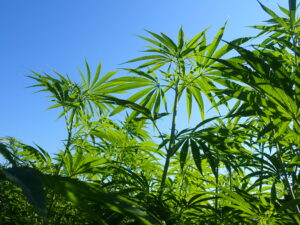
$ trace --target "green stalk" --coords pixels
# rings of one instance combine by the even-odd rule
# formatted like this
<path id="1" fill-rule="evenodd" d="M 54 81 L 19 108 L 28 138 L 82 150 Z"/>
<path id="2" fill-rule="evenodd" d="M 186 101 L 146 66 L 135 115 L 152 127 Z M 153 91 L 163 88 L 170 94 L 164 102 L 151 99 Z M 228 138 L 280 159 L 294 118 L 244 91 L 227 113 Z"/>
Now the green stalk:
<path id="1" fill-rule="evenodd" d="M 284 178 L 284 184 L 286 189 L 287 187 L 290 196 L 291 196 L 293 200 L 297 200 L 296 199 L 293 189 L 290 184 L 288 180 L 288 178 L 286 170 L 284 166 L 284 164 L 281 154 L 281 149 L 279 144 L 277 143 L 276 142 L 276 147 L 277 153 L 279 157 L 280 163 L 282 167 Z M 298 204 L 296 204 L 296 210 L 299 215 L 300 213 L 300 209 Z"/>
<path id="2" fill-rule="evenodd" d="M 264 154 L 263 156 L 264 150 L 264 145 L 263 143 L 258 146 L 260 146 L 261 154 L 262 152 L 261 157 L 261 161 L 260 172 L 260 176 L 259 174 L 260 178 L 259 191 L 260 195 L 262 194 L 262 190 L 263 182 L 262 178 L 263 174 L 263 166 Z"/>
<path id="3" fill-rule="evenodd" d="M 229 175 L 229 185 L 231 192 L 232 190 L 232 173 L 231 166 L 229 166 L 229 171 L 228 169 Z"/>
<path id="4" fill-rule="evenodd" d="M 65 150 L 64 151 L 63 157 L 65 157 L 66 153 L 68 152 L 71 145 L 72 133 L 73 128 L 74 118 L 75 113 L 72 113 L 71 116 L 71 122 L 69 123 L 67 118 L 65 115 L 65 120 L 67 128 L 68 136 Z M 51 212 L 53 207 L 54 207 L 55 201 L 55 193 L 52 193 L 51 199 L 51 203 L 50 203 L 48 208 L 48 212 Z M 55 175 L 59 175 L 60 172 L 63 166 L 63 161 L 62 159 L 59 165 L 55 174 Z"/>
<path id="5" fill-rule="evenodd" d="M 179 98 L 179 91 L 178 89 L 180 78 L 182 75 L 183 68 L 181 68 L 181 63 L 179 58 L 177 58 L 177 66 L 178 78 L 175 79 L 175 85 L 174 89 L 175 93 L 173 106 L 172 119 L 171 132 L 170 136 L 170 140 L 169 145 L 167 151 L 162 178 L 159 190 L 159 198 L 163 197 L 162 196 L 165 185 L 166 180 L 169 167 L 170 161 L 171 158 L 174 153 L 175 140 L 176 122 L 177 111 Z"/>
<path id="6" fill-rule="evenodd" d="M 159 190 L 159 194 L 161 198 L 163 191 L 163 189 L 164 189 L 168 171 L 171 157 L 173 153 L 173 149 L 175 145 L 175 137 L 176 125 L 176 121 L 178 102 L 179 93 L 178 89 L 179 79 L 178 79 L 175 85 L 175 92 L 173 109 L 172 116 L 172 122 L 170 139 L 169 146 L 167 150 L 166 158 L 165 162 L 164 167 L 162 178 Z"/>
<path id="7" fill-rule="evenodd" d="M 72 134 L 74 119 L 75 112 L 74 114 L 72 111 L 70 119 L 70 123 L 69 124 L 67 117 L 66 119 L 66 115 L 65 118 L 67 129 L 68 134 L 66 146 L 63 154 L 63 157 L 65 157 L 66 153 L 69 152 L 69 149 L 71 145 Z M 59 165 L 57 170 L 56 175 L 59 175 L 61 169 L 63 165 L 63 161 L 61 161 Z"/>
<path id="8" fill-rule="evenodd" d="M 158 126 L 157 125 L 155 120 L 151 120 L 154 126 L 158 132 L 160 136 L 160 137 L 162 140 L 163 143 L 165 140 L 165 138 L 164 138 L 162 133 Z M 168 150 L 166 146 L 165 144 L 164 148 L 165 146 L 166 153 Z"/>
<path id="9" fill-rule="evenodd" d="M 219 181 L 219 154 L 217 149 L 217 161 L 216 176 L 216 183 L 217 185 L 215 189 L 216 194 L 215 201 L 215 214 L 216 212 L 215 219 L 215 224 L 218 224 L 218 198 L 217 196 L 219 192 L 219 187 L 218 189 Z"/>

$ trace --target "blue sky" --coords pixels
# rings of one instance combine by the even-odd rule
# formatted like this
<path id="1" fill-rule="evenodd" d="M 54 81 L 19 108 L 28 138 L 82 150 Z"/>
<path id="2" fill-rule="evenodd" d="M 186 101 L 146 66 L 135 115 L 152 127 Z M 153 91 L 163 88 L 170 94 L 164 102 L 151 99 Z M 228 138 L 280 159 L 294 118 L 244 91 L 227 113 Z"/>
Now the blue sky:
<path id="1" fill-rule="evenodd" d="M 255 0 L 127 0 L 45 0 L 41 1 L 33 0 L 11 0 L 1 1 L 0 12 L 0 47 L 1 85 L 0 92 L 1 100 L 0 121 L 0 137 L 11 136 L 18 138 L 28 144 L 37 143 L 50 152 L 56 152 L 66 135 L 63 120 L 56 120 L 59 111 L 45 109 L 50 105 L 44 94 L 34 93 L 36 89 L 27 88 L 34 82 L 25 76 L 32 70 L 39 72 L 50 72 L 54 69 L 62 74 L 67 74 L 74 79 L 78 79 L 77 67 L 83 68 L 85 58 L 93 69 L 100 60 L 103 65 L 103 72 L 114 70 L 123 62 L 141 55 L 138 51 L 142 49 L 145 43 L 133 34 L 146 35 L 144 29 L 150 30 L 154 32 L 163 32 L 174 38 L 181 25 L 187 36 L 191 37 L 207 27 L 211 27 L 208 34 L 211 38 L 224 23 L 228 18 L 228 24 L 224 39 L 228 41 L 238 37 L 253 35 L 255 32 L 245 26 L 260 24 L 268 18 Z M 263 0 L 260 2 L 275 10 L 277 2 L 286 7 L 287 1 Z"/>

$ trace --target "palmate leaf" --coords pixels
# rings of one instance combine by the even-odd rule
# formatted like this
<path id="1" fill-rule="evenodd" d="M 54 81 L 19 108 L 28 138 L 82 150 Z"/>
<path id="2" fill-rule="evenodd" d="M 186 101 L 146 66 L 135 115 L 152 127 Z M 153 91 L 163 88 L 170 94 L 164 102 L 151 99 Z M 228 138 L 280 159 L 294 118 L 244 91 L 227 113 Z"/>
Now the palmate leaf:
<path id="1" fill-rule="evenodd" d="M 70 80 L 65 78 L 59 74 L 58 75 L 60 79 L 56 79 L 47 74 L 42 75 L 32 71 L 33 75 L 27 77 L 34 79 L 38 83 L 29 87 L 38 87 L 42 88 L 38 91 L 47 91 L 51 93 L 51 98 L 55 100 L 58 104 L 62 105 L 66 105 L 69 101 L 70 100 L 69 95 L 70 87 L 72 86 Z"/>
<path id="2" fill-rule="evenodd" d="M 214 38 L 211 44 L 206 45 L 206 41 L 205 41 L 200 45 L 198 50 L 197 51 L 196 62 L 198 66 L 198 69 L 203 70 L 205 69 L 208 73 L 211 69 L 211 67 L 214 67 L 215 61 L 215 59 L 218 59 L 222 57 L 229 52 L 234 49 L 233 46 L 240 45 L 253 38 L 249 37 L 239 38 L 234 40 L 229 43 L 227 43 L 223 46 L 220 49 L 219 46 L 221 41 L 226 27 L 226 22 L 223 27 L 219 30 L 217 34 Z"/>
<path id="3" fill-rule="evenodd" d="M 134 190 L 139 189 L 137 190 L 142 190 L 149 194 L 150 190 L 150 181 L 144 176 L 143 172 L 139 173 L 137 173 L 131 170 L 124 167 L 115 165 L 111 165 L 109 168 L 111 167 L 114 170 L 126 177 L 127 177 L 128 180 L 124 181 L 123 184 L 124 185 L 129 184 L 134 186 L 133 189 Z"/>
<path id="4" fill-rule="evenodd" d="M 188 58 L 193 57 L 194 51 L 198 45 L 199 40 L 205 33 L 205 31 L 201 32 L 188 42 L 185 42 L 184 37 L 184 33 L 181 27 L 178 33 L 178 38 L 177 45 L 170 37 L 163 33 L 158 34 L 150 31 L 146 31 L 153 37 L 153 39 L 141 36 L 137 36 L 149 42 L 156 47 L 148 46 L 144 52 L 152 52 L 156 54 L 139 57 L 135 59 L 126 62 L 128 63 L 142 61 L 148 61 L 137 67 L 139 68 L 152 67 L 157 69 L 167 64 L 181 62 L 182 64 L 181 66 L 183 71 L 185 66 L 183 61 Z"/>
<path id="5" fill-rule="evenodd" d="M 190 116 L 192 109 L 192 105 L 193 99 L 195 99 L 202 119 L 204 119 L 204 105 L 201 93 L 203 93 L 212 104 L 214 108 L 218 111 L 215 94 L 221 95 L 217 97 L 222 97 L 221 93 L 215 92 L 218 88 L 214 85 L 215 80 L 210 75 L 213 67 L 215 66 L 216 62 L 215 58 L 219 58 L 222 57 L 230 51 L 234 49 L 230 44 L 227 44 L 219 49 L 218 50 L 226 25 L 226 23 L 219 31 L 211 43 L 207 45 L 206 42 L 205 36 L 203 33 L 203 40 L 199 44 L 195 53 L 195 57 L 196 67 L 192 70 L 184 77 L 185 81 L 181 84 L 187 88 L 186 93 L 186 97 L 188 117 Z M 241 39 L 234 40 L 233 43 L 240 44 L 244 43 L 251 38 L 239 38 Z"/>
<path id="6" fill-rule="evenodd" d="M 165 91 L 162 89 L 161 85 L 157 76 L 154 72 L 150 71 L 147 73 L 140 70 L 134 69 L 124 69 L 138 76 L 134 77 L 132 75 L 130 82 L 138 88 L 143 86 L 143 88 L 128 98 L 126 101 L 132 102 L 141 106 L 150 111 L 154 115 L 158 115 L 160 112 L 160 110 L 163 102 L 164 109 L 167 110 L 167 103 L 165 95 Z M 112 116 L 127 108 L 121 105 L 120 105 L 114 109 L 111 113 Z M 136 110 L 131 113 L 128 119 L 131 120 L 136 118 L 140 112 Z M 155 120 L 159 118 L 154 116 L 150 117 L 148 115 L 148 119 L 153 119 Z M 125 82 L 124 87 L 126 88 L 127 84 Z M 128 107 L 132 109 L 132 107 Z M 123 81 L 126 82 L 126 80 Z M 145 117 L 145 112 L 144 115 Z"/>
<path id="7" fill-rule="evenodd" d="M 246 77 L 244 74 L 243 79 L 245 80 L 255 82 L 261 85 L 267 84 L 266 85 L 270 84 L 275 87 L 283 89 L 287 92 L 286 93 L 292 97 L 293 95 L 292 91 L 290 90 L 292 83 L 291 79 L 289 75 L 290 72 L 284 67 L 282 65 L 283 62 L 281 58 L 275 56 L 274 52 L 262 51 L 254 51 L 252 52 L 241 47 L 235 46 L 234 48 L 239 52 L 242 57 L 248 64 L 253 69 L 251 72 L 248 70 L 250 74 Z"/>
<path id="8" fill-rule="evenodd" d="M 259 2 L 259 3 L 265 12 L 266 12 L 278 23 L 284 28 L 287 30 L 289 30 L 289 27 L 287 23 L 279 16 L 273 11 L 267 7 L 263 5 L 263 4 Z"/>
<path id="9" fill-rule="evenodd" d="M 178 85 L 178 99 L 179 101 L 185 91 L 185 95 L 188 115 L 189 119 L 192 111 L 193 101 L 195 100 L 199 110 L 201 118 L 204 119 L 204 104 L 201 92 L 203 92 L 215 107 L 217 105 L 215 101 L 213 93 L 216 88 L 213 83 L 214 81 L 205 76 L 210 72 L 210 66 L 215 62 L 212 58 L 216 53 L 216 57 L 221 57 L 233 49 L 229 44 L 225 47 L 217 50 L 223 36 L 226 24 L 219 30 L 211 44 L 206 44 L 205 30 L 198 34 L 189 41 L 184 41 L 184 33 L 181 27 L 178 33 L 178 39 L 177 44 L 169 37 L 162 33 L 158 34 L 148 31 L 147 31 L 153 38 L 153 39 L 142 37 L 141 38 L 156 46 L 154 47 L 146 47 L 148 48 L 147 52 L 153 52 L 153 55 L 147 55 L 128 61 L 130 62 L 147 61 L 137 68 L 148 66 L 159 66 L 168 64 L 170 69 L 174 65 L 174 71 L 177 70 L 174 75 L 170 70 L 166 72 L 161 71 L 161 79 L 168 82 L 165 89 L 159 92 L 154 92 L 149 90 L 149 94 L 139 101 L 139 104 L 154 111 L 155 113 L 159 113 L 159 105 L 161 105 L 162 99 L 165 104 L 165 95 L 167 91 L 176 89 L 175 86 Z M 133 70 L 129 71 L 139 76 L 149 77 L 152 70 L 151 68 L 148 72 L 136 72 L 139 70 Z M 193 59 L 196 59 L 198 66 L 196 65 L 198 69 L 193 68 L 186 72 L 186 65 L 190 64 Z M 137 101 L 137 96 L 142 96 L 142 89 L 139 94 L 135 94 L 129 99 Z M 235 41 L 235 43 L 243 43 L 248 40 L 248 38 L 244 38 Z M 157 79 L 153 84 L 156 88 L 160 88 Z M 136 117 L 137 112 L 134 112 L 132 118 Z M 119 106 L 116 111 L 120 112 L 121 108 Z"/>
<path id="10" fill-rule="evenodd" d="M 248 217 L 255 218 L 260 217 L 256 214 L 258 213 L 254 211 L 254 207 L 251 207 L 251 206 L 247 201 L 243 199 L 243 197 L 229 190 L 222 187 L 216 185 L 218 188 L 223 189 L 221 190 L 227 194 L 220 193 L 210 192 L 207 194 L 215 195 L 225 200 L 226 200 L 226 206 L 230 207 L 234 209 L 240 210 L 245 213 Z"/>
<path id="11" fill-rule="evenodd" d="M 211 169 L 215 176 L 217 176 L 217 171 L 219 166 L 220 166 L 219 162 L 220 160 L 224 163 L 227 168 L 232 168 L 237 171 L 237 167 L 235 166 L 234 159 L 236 155 L 249 154 L 250 152 L 245 149 L 240 143 L 244 143 L 244 139 L 248 138 L 249 134 L 245 132 L 243 126 L 238 126 L 235 124 L 238 120 L 231 122 L 230 120 L 228 124 L 224 123 L 216 117 L 215 118 L 211 118 L 198 125 L 193 129 L 187 132 L 192 139 L 196 142 L 198 151 L 201 151 L 201 158 L 196 156 L 197 152 L 193 155 L 202 160 L 206 159 Z M 204 128 L 202 127 L 213 120 L 217 120 L 220 124 Z M 250 147 L 252 145 L 247 145 Z"/>
<path id="12" fill-rule="evenodd" d="M 257 72 L 257 76 L 265 77 L 267 78 L 269 74 L 270 70 L 270 66 L 265 63 L 261 58 L 256 55 L 255 54 L 255 53 L 245 49 L 245 48 L 240 47 L 235 45 L 236 46 L 231 46 L 237 51 L 238 51 L 245 61 Z"/>
<path id="13" fill-rule="evenodd" d="M 231 214 L 235 211 L 241 216 L 240 219 L 246 219 L 247 223 L 251 224 L 255 223 L 256 224 L 281 224 L 283 219 L 282 215 L 279 216 L 274 204 L 270 202 L 263 196 L 257 197 L 250 194 L 242 190 L 237 188 L 233 191 L 220 185 L 213 184 L 221 191 L 218 193 L 212 192 L 206 193 L 214 196 L 219 197 L 222 203 L 223 207 L 226 206 L 231 208 L 230 212 Z M 288 220 L 285 216 L 284 221 Z"/>
<path id="14" fill-rule="evenodd" d="M 294 98 L 294 92 L 291 83 L 291 78 L 288 76 L 289 72 L 283 67 L 279 65 L 282 65 L 281 60 L 277 58 L 269 52 L 262 51 L 258 52 L 256 51 L 252 52 L 241 47 L 235 46 L 233 47 L 238 51 L 249 67 L 244 66 L 240 63 L 237 63 L 231 60 L 214 59 L 217 61 L 225 65 L 225 69 L 219 68 L 223 71 L 222 75 L 231 79 L 233 78 L 252 87 L 260 96 L 255 97 L 262 104 L 256 105 L 257 109 L 264 106 L 266 111 L 270 111 L 266 106 L 268 105 L 270 109 L 274 110 L 273 114 L 278 113 L 284 117 L 292 119 L 298 114 L 298 109 L 297 104 Z M 232 93 L 235 97 L 244 95 L 246 98 L 245 91 L 235 89 Z M 249 91 L 247 99 L 242 99 L 251 103 L 249 98 L 251 93 Z M 231 83 L 227 81 L 222 84 L 227 86 Z M 237 83 L 236 85 L 231 85 L 231 87 L 238 87 Z M 258 95 L 253 92 L 252 97 L 253 95 Z M 263 102 L 268 103 L 263 105 Z M 252 101 L 253 106 L 255 106 Z"/>
<path id="15" fill-rule="evenodd" d="M 38 91 L 45 91 L 50 93 L 51 101 L 55 103 L 50 108 L 62 107 L 62 112 L 59 116 L 59 118 L 69 114 L 73 114 L 72 118 L 76 118 L 78 120 L 82 114 L 91 113 L 89 114 L 95 115 L 95 113 L 101 114 L 108 111 L 109 106 L 111 105 L 98 102 L 96 96 L 99 95 L 108 95 L 114 93 L 123 93 L 130 89 L 139 87 L 145 83 L 138 85 L 138 81 L 134 83 L 129 81 L 127 85 L 124 85 L 124 80 L 129 78 L 125 77 L 121 79 L 111 79 L 116 73 L 116 71 L 110 72 L 103 76 L 100 75 L 101 71 L 101 64 L 98 64 L 97 69 L 94 76 L 93 76 L 87 61 L 85 61 L 85 74 L 79 69 L 79 74 L 81 78 L 81 84 L 73 82 L 69 77 L 65 77 L 54 70 L 54 74 L 59 78 L 55 78 L 47 74 L 41 74 L 34 72 L 29 77 L 35 80 L 37 84 L 32 85 L 31 87 L 37 87 L 41 89 Z"/>
<path id="16" fill-rule="evenodd" d="M 100 77 L 101 75 L 100 76 L 102 66 L 101 63 L 98 64 L 97 69 L 93 78 L 91 81 L 92 77 L 89 65 L 87 61 L 85 62 L 86 66 L 86 75 L 84 75 L 82 71 L 79 68 L 79 73 L 81 77 L 83 92 L 85 92 L 89 95 L 99 93 L 99 91 L 107 89 L 108 87 L 112 88 L 119 84 L 117 84 L 114 82 L 108 80 L 117 73 L 116 71 L 112 71 L 108 73 L 102 77 Z"/>
<path id="17" fill-rule="evenodd" d="M 268 26 L 255 26 L 253 27 L 262 30 L 256 37 L 259 37 L 266 33 L 270 33 L 269 37 L 268 37 L 260 44 L 258 46 L 269 49 L 274 49 L 275 46 L 279 47 L 283 50 L 287 47 L 281 42 L 283 41 L 278 41 L 279 39 L 287 41 L 292 43 L 298 45 L 297 43 L 293 41 L 298 36 L 297 32 L 297 28 L 299 25 L 299 18 L 296 17 L 296 11 L 298 7 L 296 5 L 296 0 L 289 0 L 289 9 L 284 8 L 279 5 L 279 9 L 284 13 L 284 17 L 280 17 L 280 16 L 276 14 L 271 10 L 261 4 L 264 9 L 272 18 L 267 21 L 270 25 Z M 285 54 L 284 51 L 278 51 L 277 53 L 283 55 Z M 297 52 L 297 48 L 295 48 L 291 51 Z"/>

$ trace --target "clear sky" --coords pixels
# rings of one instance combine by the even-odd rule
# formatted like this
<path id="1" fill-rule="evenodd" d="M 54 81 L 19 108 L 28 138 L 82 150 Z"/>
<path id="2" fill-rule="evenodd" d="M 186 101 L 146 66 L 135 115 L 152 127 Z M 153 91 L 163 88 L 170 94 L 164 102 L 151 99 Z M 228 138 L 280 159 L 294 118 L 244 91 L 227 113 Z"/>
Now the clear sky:
<path id="1" fill-rule="evenodd" d="M 187 36 L 191 37 L 207 27 L 211 27 L 208 34 L 211 38 L 224 23 L 228 18 L 228 24 L 224 39 L 229 41 L 235 38 L 254 34 L 253 30 L 245 27 L 259 24 L 268 18 L 261 8 L 256 0 L 105 0 L 3 0 L 0 4 L 0 69 L 0 78 L 1 82 L 0 95 L 1 100 L 0 117 L 0 137 L 11 136 L 18 138 L 28 144 L 37 143 L 50 152 L 56 152 L 66 135 L 63 120 L 56 120 L 58 112 L 54 110 L 46 110 L 50 104 L 44 94 L 33 93 L 37 90 L 25 87 L 32 85 L 33 81 L 26 77 L 33 70 L 39 72 L 50 72 L 54 69 L 62 74 L 67 74 L 72 78 L 78 79 L 77 67 L 83 68 L 85 58 L 89 62 L 93 70 L 100 60 L 103 64 L 103 73 L 119 68 L 118 64 L 141 55 L 138 51 L 142 49 L 145 43 L 133 34 L 146 35 L 144 29 L 150 30 L 154 32 L 163 32 L 172 37 L 177 34 L 178 29 L 182 26 Z M 277 8 L 276 3 L 287 6 L 287 0 L 261 0 L 262 3 L 273 9 Z"/>

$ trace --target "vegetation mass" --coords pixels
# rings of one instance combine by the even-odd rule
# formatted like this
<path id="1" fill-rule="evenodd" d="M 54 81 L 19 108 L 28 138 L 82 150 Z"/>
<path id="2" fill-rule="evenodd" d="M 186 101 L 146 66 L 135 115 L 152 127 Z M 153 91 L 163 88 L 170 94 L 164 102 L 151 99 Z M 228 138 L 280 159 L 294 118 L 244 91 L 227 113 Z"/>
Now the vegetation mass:
<path id="1" fill-rule="evenodd" d="M 84 71 L 79 71 L 81 82 L 77 82 L 57 72 L 53 74 L 32 72 L 29 77 L 34 81 L 32 87 L 47 93 L 52 104 L 49 108 L 58 108 L 62 111 L 58 117 L 65 121 L 66 133 L 63 148 L 53 158 L 40 145 L 30 146 L 11 137 L 0 138 L 0 153 L 4 158 L 0 165 L 0 224 L 145 224 L 186 225 L 199 224 L 241 225 L 300 224 L 300 36 L 300 20 L 296 13 L 298 6 L 296 0 L 289 0 L 289 8 L 279 7 L 279 14 L 261 4 L 262 9 L 271 17 L 262 25 L 252 26 L 260 32 L 254 37 L 244 37 L 228 42 L 222 40 L 226 24 L 217 32 L 211 42 L 207 42 L 207 30 L 202 31 L 191 39 L 187 40 L 182 29 L 178 30 L 178 37 L 175 41 L 165 34 L 148 31 L 146 36 L 140 36 L 148 45 L 144 50 L 145 54 L 124 64 L 133 66 L 101 75 L 101 63 L 93 74 L 87 62 Z M 198 123 L 180 130 L 177 117 L 183 109 L 188 119 L 197 111 Z M 215 116 L 207 118 L 207 108 L 216 111 Z"/>

